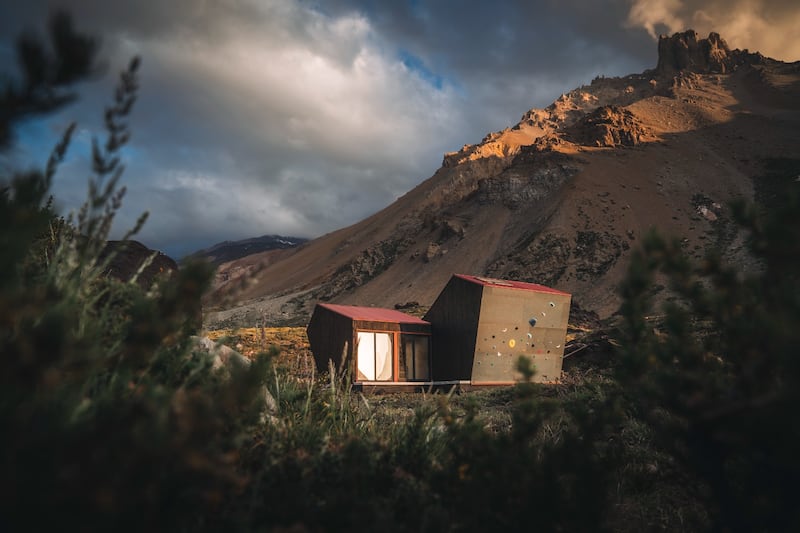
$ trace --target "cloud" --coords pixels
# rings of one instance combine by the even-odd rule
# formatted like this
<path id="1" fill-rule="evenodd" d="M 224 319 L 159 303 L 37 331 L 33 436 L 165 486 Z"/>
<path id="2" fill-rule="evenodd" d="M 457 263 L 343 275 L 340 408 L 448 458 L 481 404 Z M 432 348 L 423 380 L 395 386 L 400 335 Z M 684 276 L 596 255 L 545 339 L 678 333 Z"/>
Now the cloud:
<path id="1" fill-rule="evenodd" d="M 292 1 L 264 2 L 226 2 L 223 10 L 213 1 L 133 11 L 123 2 L 122 17 L 113 16 L 106 4 L 87 2 L 75 13 L 77 21 L 115 30 L 103 38 L 108 63 L 123 64 L 133 53 L 143 56 L 141 92 L 132 119 L 133 139 L 124 180 L 130 190 L 118 226 L 120 231 L 144 209 L 152 212 L 141 239 L 174 250 L 182 247 L 181 235 L 204 235 L 208 240 L 246 237 L 263 232 L 313 236 L 356 221 L 394 200 L 435 170 L 443 152 L 460 142 L 464 124 L 458 111 L 464 102 L 452 87 L 408 66 L 374 31 L 368 19 L 355 11 L 331 17 Z M 75 172 L 56 183 L 56 193 L 71 207 L 87 175 L 76 170 L 80 156 L 62 170 Z M 79 105 L 68 112 L 72 116 L 98 115 L 112 79 L 106 79 L 103 92 L 95 87 Z M 91 120 L 88 129 L 98 132 L 98 120 Z"/>
<path id="2" fill-rule="evenodd" d="M 800 25 L 800 4 L 793 0 L 633 0 L 628 15 L 628 24 L 643 28 L 655 39 L 658 27 L 671 33 L 691 28 L 703 35 L 713 31 L 719 33 L 731 47 L 759 51 L 767 56 L 786 61 L 800 60 L 800 42 L 797 38 L 797 29 Z"/>
<path id="3" fill-rule="evenodd" d="M 686 27 L 684 20 L 678 14 L 683 6 L 681 0 L 636 0 L 631 7 L 627 21 L 629 25 L 643 27 L 652 38 L 657 38 L 658 34 L 663 32 L 657 31 L 657 27 L 664 28 L 667 32 L 672 33 L 684 30 Z"/>

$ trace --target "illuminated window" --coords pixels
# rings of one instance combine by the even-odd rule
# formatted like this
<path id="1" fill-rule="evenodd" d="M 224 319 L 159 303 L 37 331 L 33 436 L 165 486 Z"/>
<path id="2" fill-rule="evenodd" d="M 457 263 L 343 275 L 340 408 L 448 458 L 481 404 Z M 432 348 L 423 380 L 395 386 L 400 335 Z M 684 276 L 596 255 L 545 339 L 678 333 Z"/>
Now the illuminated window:
<path id="1" fill-rule="evenodd" d="M 357 364 L 358 376 L 358 381 L 387 381 L 392 380 L 392 336 L 388 333 L 365 332 L 359 331 L 358 336 Z"/>

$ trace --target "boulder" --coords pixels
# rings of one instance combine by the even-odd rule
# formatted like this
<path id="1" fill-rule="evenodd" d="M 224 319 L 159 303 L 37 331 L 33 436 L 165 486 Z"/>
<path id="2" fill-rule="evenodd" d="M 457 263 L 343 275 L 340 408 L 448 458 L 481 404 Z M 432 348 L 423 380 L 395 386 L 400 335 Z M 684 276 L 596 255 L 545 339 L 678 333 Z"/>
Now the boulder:
<path id="1" fill-rule="evenodd" d="M 206 337 L 192 336 L 191 339 L 194 345 L 194 351 L 197 352 L 209 353 L 212 357 L 212 366 L 215 370 L 223 368 L 230 368 L 233 366 L 248 366 L 252 363 L 245 356 L 229 347 L 218 343 Z"/>
<path id="2" fill-rule="evenodd" d="M 611 105 L 600 107 L 588 114 L 566 131 L 565 137 L 572 142 L 586 146 L 614 147 L 619 146 L 635 146 L 641 143 L 646 133 L 643 127 L 633 113 L 623 108 Z"/>

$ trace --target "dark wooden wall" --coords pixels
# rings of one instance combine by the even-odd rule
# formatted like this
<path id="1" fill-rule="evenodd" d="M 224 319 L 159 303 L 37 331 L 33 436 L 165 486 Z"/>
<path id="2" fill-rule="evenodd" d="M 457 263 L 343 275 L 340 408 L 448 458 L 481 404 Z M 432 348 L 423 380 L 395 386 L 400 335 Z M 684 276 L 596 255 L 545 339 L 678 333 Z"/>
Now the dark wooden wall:
<path id="1" fill-rule="evenodd" d="M 345 356 L 350 363 L 353 359 L 354 324 L 351 319 L 324 307 L 317 305 L 313 313 L 307 329 L 307 333 L 310 345 L 318 370 L 323 371 L 328 370 L 329 360 L 333 361 L 338 370 L 342 365 L 342 356 L 346 346 Z"/>
<path id="2" fill-rule="evenodd" d="M 432 377 L 434 381 L 451 380 L 469 380 L 471 376 L 483 287 L 457 277 L 452 277 L 447 284 L 423 319 L 432 323 Z"/>
<path id="3" fill-rule="evenodd" d="M 323 371 L 328 370 L 329 360 L 333 361 L 337 369 L 342 368 L 342 358 L 343 352 L 349 369 L 356 374 L 354 352 L 358 331 L 394 332 L 430 335 L 431 331 L 429 324 L 409 324 L 394 322 L 355 320 L 340 314 L 332 310 L 318 305 L 313 313 L 307 329 L 307 333 L 310 345 L 318 370 Z M 393 346 L 393 358 L 397 357 L 397 346 Z M 398 343 L 395 338 L 394 344 Z"/>

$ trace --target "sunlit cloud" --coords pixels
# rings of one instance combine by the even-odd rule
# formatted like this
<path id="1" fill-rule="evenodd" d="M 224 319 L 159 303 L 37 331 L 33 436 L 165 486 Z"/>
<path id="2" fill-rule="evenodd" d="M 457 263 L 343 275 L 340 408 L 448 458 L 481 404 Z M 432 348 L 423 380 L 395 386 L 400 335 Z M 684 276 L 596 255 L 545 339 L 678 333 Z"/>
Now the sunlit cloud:
<path id="1" fill-rule="evenodd" d="M 656 38 L 660 33 L 667 32 L 672 33 L 686 29 L 686 23 L 678 14 L 684 6 L 681 0 L 635 0 L 628 15 L 627 23 L 631 26 L 640 26 L 644 28 L 652 38 Z"/>
<path id="2" fill-rule="evenodd" d="M 642 27 L 654 38 L 662 31 L 670 33 L 692 28 L 704 36 L 713 31 L 721 34 L 731 47 L 758 51 L 770 57 L 787 61 L 800 60 L 800 40 L 797 33 L 800 26 L 800 4 L 793 0 L 632 0 L 627 20 L 628 25 Z"/>

